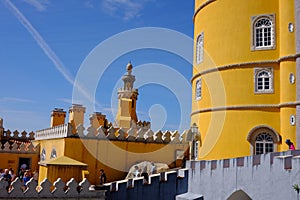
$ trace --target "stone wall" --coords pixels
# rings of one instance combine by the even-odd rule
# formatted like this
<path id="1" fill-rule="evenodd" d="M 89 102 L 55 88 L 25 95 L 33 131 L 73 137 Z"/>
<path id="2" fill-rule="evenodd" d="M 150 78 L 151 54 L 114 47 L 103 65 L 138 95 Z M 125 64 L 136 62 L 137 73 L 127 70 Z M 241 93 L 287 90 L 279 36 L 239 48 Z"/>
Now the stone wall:
<path id="1" fill-rule="evenodd" d="M 300 184 L 300 150 L 295 150 L 296 151 L 279 152 L 267 154 L 244 157 L 223 160 L 201 161 L 189 161 L 186 165 L 190 167 L 189 180 L 189 192 L 187 193 L 194 194 L 203 195 L 204 199 L 234 199 L 235 194 L 247 196 L 252 199 L 297 199 L 297 194 L 293 187 L 294 184 Z"/>
<path id="2" fill-rule="evenodd" d="M 91 186 L 89 182 L 85 179 L 78 184 L 73 178 L 65 184 L 60 178 L 52 184 L 46 179 L 38 186 L 36 181 L 32 179 L 27 183 L 27 189 L 22 189 L 21 181 L 18 179 L 12 182 L 11 187 L 8 191 L 6 190 L 8 183 L 2 179 L 0 179 L 0 199 L 45 199 L 54 198 L 58 200 L 61 199 L 105 199 L 116 200 L 120 199 L 125 200 L 153 200 L 151 199 L 161 200 L 175 199 L 176 195 L 182 194 L 188 192 L 188 169 L 180 169 L 177 171 L 173 171 L 163 172 L 159 174 L 154 174 L 149 176 L 149 180 L 145 183 L 143 177 L 134 178 L 134 179 L 123 180 L 111 183 L 108 183 L 102 186 Z"/>
<path id="3" fill-rule="evenodd" d="M 165 172 L 158 174 L 154 174 L 149 176 L 149 180 L 145 184 L 143 177 L 120 181 L 115 182 L 106 184 L 102 188 L 106 190 L 106 195 L 107 199 L 116 200 L 120 199 L 125 200 L 141 200 L 139 199 L 148 200 L 168 200 L 175 199 L 176 195 L 182 194 L 188 192 L 188 169 L 181 169 L 177 171 L 171 171 Z"/>
<path id="4" fill-rule="evenodd" d="M 105 199 L 105 191 L 96 191 L 90 189 L 90 183 L 85 179 L 78 184 L 73 178 L 65 184 L 60 178 L 52 184 L 46 179 L 38 186 L 36 181 L 32 179 L 26 184 L 26 190 L 22 185 L 21 181 L 17 178 L 16 180 L 12 182 L 10 187 L 8 191 L 7 190 L 8 182 L 0 178 L 0 199 L 45 199 L 54 198 L 58 200 L 61 199 Z"/>

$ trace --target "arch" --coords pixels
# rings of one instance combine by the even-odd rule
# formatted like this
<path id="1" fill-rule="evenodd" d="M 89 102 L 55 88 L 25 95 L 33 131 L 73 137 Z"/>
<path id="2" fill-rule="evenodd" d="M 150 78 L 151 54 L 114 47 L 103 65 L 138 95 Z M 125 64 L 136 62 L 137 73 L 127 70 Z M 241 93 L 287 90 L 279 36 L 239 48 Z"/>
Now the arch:
<path id="1" fill-rule="evenodd" d="M 271 67 L 267 68 L 254 68 L 254 71 L 255 93 L 272 93 L 273 91 L 273 68 Z"/>
<path id="2" fill-rule="evenodd" d="M 252 200 L 248 194 L 247 194 L 242 190 L 238 190 L 236 191 L 230 195 L 227 199 L 228 200 Z"/>
<path id="3" fill-rule="evenodd" d="M 202 31 L 198 36 L 196 42 L 196 64 L 198 64 L 202 62 L 203 62 L 204 50 L 204 34 Z"/>
<path id="4" fill-rule="evenodd" d="M 274 49 L 275 47 L 275 17 L 274 13 L 269 15 L 260 15 L 252 17 L 252 50 L 257 50 Z"/>
<path id="5" fill-rule="evenodd" d="M 247 136 L 247 140 L 251 145 L 251 154 L 258 154 L 272 152 L 277 150 L 277 144 L 281 142 L 281 137 L 278 133 L 277 131 L 276 131 L 271 127 L 263 125 L 262 125 L 252 128 Z M 258 148 L 258 146 L 262 146 L 259 148 L 263 148 L 263 150 L 261 151 L 259 151 L 255 148 Z M 265 151 L 264 148 L 271 148 L 266 151 Z"/>

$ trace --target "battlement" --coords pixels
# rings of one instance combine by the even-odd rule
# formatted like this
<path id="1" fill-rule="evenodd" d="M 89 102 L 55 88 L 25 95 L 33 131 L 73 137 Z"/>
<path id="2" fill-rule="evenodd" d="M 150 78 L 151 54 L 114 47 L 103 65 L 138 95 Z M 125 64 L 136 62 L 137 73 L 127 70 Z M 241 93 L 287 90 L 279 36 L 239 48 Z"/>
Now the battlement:
<path id="1" fill-rule="evenodd" d="M 234 192 L 239 191 L 244 194 L 246 194 L 252 199 L 269 199 L 272 197 L 276 196 L 276 199 L 294 199 L 296 194 L 293 191 L 292 185 L 299 184 L 300 176 L 300 150 L 295 150 L 293 151 L 277 152 L 266 154 L 257 155 L 221 160 L 199 161 L 187 161 L 187 167 L 189 167 L 191 171 L 189 179 L 189 193 L 201 195 L 206 199 L 228 199 Z M 213 189 L 218 187 L 218 190 Z"/>
<path id="2" fill-rule="evenodd" d="M 0 179 L 0 199 L 16 198 L 21 199 L 39 199 L 43 198 L 68 199 L 80 198 L 99 199 L 121 199 L 119 198 L 132 200 L 145 199 L 155 199 L 159 200 L 170 199 L 174 199 L 176 195 L 187 192 L 188 186 L 188 169 L 180 169 L 177 171 L 169 171 L 158 174 L 149 175 L 149 179 L 146 183 L 142 177 L 134 178 L 135 179 L 122 180 L 106 184 L 102 186 L 91 186 L 87 179 L 84 179 L 78 184 L 73 178 L 66 183 L 65 183 L 59 178 L 52 184 L 47 178 L 38 186 L 36 181 L 32 179 L 26 184 L 27 186 L 26 190 L 23 190 L 21 182 L 18 178 L 11 183 L 11 187 L 9 191 L 5 190 L 8 184 L 4 179 Z"/>
<path id="3" fill-rule="evenodd" d="M 23 190 L 21 181 L 18 178 L 11 183 L 11 188 L 7 192 L 6 187 L 8 186 L 8 182 L 1 178 L 0 181 L 0 199 L 6 199 L 10 198 L 17 199 L 43 199 L 47 198 L 64 199 L 84 198 L 95 199 L 105 199 L 104 192 L 106 191 L 100 191 L 90 190 L 90 184 L 87 179 L 84 179 L 78 184 L 73 178 L 65 184 L 61 179 L 57 179 L 53 184 L 46 179 L 42 182 L 40 186 L 38 186 L 36 181 L 32 178 L 26 183 L 27 189 Z"/>
<path id="4" fill-rule="evenodd" d="M 142 199 L 146 200 L 150 200 L 154 199 L 159 200 L 171 199 L 175 199 L 176 195 L 182 194 L 188 191 L 188 169 L 180 169 L 177 171 L 171 171 L 163 172 L 159 174 L 154 174 L 149 176 L 149 178 L 146 182 L 143 177 L 139 177 L 132 179 L 118 181 L 111 183 L 107 183 L 99 188 L 106 190 L 106 199 L 121 199 L 136 200 Z"/>
<path id="5" fill-rule="evenodd" d="M 39 145 L 33 145 L 32 141 L 35 139 L 34 136 L 34 132 L 27 133 L 26 131 L 19 133 L 17 130 L 12 133 L 9 129 L 7 131 L 3 131 L 0 136 L 1 141 L 0 146 L 0 153 L 17 153 L 34 154 L 38 154 L 39 152 Z"/>
<path id="6" fill-rule="evenodd" d="M 35 136 L 34 132 L 27 133 L 26 131 L 21 132 L 21 133 L 16 130 L 13 132 L 11 132 L 8 128 L 8 130 L 1 132 L 0 133 L 0 140 L 3 141 L 15 140 L 18 141 L 30 141 L 35 139 L 35 137 L 33 136 Z"/>
<path id="7" fill-rule="evenodd" d="M 275 152 L 267 154 L 262 154 L 250 156 L 219 160 L 213 160 L 205 161 L 207 160 L 193 161 L 189 161 L 187 165 L 187 167 L 189 167 L 193 170 L 222 170 L 226 168 L 249 167 L 255 167 L 253 166 L 260 167 L 267 167 L 265 166 L 271 167 L 279 164 L 277 163 L 282 161 L 282 169 L 286 170 L 289 169 L 289 170 L 293 169 L 293 162 L 294 164 L 294 168 L 298 169 L 299 168 L 300 170 L 300 166 L 296 165 L 295 162 L 297 162 L 296 159 L 300 159 L 300 150 L 292 150 L 294 151 L 276 152 Z"/>
<path id="8" fill-rule="evenodd" d="M 97 129 L 90 125 L 87 129 L 81 124 L 79 124 L 76 129 L 76 133 L 74 135 L 72 132 L 72 125 L 68 124 L 61 125 L 37 131 L 36 132 L 36 140 L 41 140 L 61 138 L 74 137 L 78 137 L 88 139 L 94 139 L 105 140 L 103 139 L 111 140 L 124 141 L 135 142 L 158 143 L 171 143 L 169 142 L 178 143 L 187 143 L 185 135 L 186 134 L 180 135 L 178 131 L 170 132 L 172 131 L 157 131 L 155 134 L 149 127 L 149 123 L 145 122 L 140 122 L 135 128 L 131 128 L 127 130 L 122 128 L 114 128 L 112 125 L 108 128 L 101 126 Z"/>

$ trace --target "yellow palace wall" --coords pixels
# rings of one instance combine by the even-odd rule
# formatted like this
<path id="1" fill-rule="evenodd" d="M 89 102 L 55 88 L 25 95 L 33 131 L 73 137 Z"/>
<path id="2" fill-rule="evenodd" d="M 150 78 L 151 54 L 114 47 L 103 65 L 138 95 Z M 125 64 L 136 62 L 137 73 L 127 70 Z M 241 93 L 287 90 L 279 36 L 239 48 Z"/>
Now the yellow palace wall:
<path id="1" fill-rule="evenodd" d="M 16 175 L 19 171 L 19 166 L 24 163 L 19 163 L 19 158 L 29 158 L 31 163 L 28 167 L 33 170 L 33 171 L 38 169 L 38 165 L 39 155 L 35 153 L 36 154 L 22 153 L 14 153 L 16 152 L 10 153 L 11 152 L 3 153 L 1 151 L 0 156 L 0 167 L 3 169 L 7 169 L 11 168 L 15 171 Z"/>
<path id="2" fill-rule="evenodd" d="M 54 147 L 57 153 L 57 157 L 66 156 L 86 164 L 88 165 L 88 173 L 87 178 L 91 184 L 99 184 L 100 169 L 104 169 L 107 176 L 108 182 L 123 179 L 126 175 L 130 167 L 138 162 L 147 161 L 159 162 L 169 164 L 173 167 L 175 167 L 174 165 L 176 150 L 187 150 L 189 144 L 172 144 L 174 143 L 166 144 L 119 141 L 99 140 L 91 139 L 69 138 L 62 138 L 64 139 L 46 140 L 40 141 L 40 148 L 46 150 L 46 152 L 50 152 Z M 55 180 L 59 177 L 54 173 L 50 173 L 46 167 L 40 165 L 40 176 L 39 181 L 43 180 L 48 175 L 48 179 Z M 47 153 L 45 162 L 50 160 L 49 153 Z"/>
<path id="3" fill-rule="evenodd" d="M 295 34 L 288 31 L 288 23 L 294 22 L 294 1 L 285 1 L 263 0 L 251 1 L 231 0 L 195 0 L 194 30 L 195 54 L 197 37 L 203 32 L 204 36 L 204 58 L 201 64 L 194 63 L 192 83 L 192 106 L 191 123 L 196 122 L 199 128 L 203 145 L 199 150 L 199 159 L 218 159 L 244 156 L 252 154 L 250 144 L 247 140 L 248 133 L 255 127 L 260 126 L 270 127 L 278 133 L 282 139 L 275 151 L 287 150 L 287 146 L 284 142 L 288 137 L 296 144 L 296 127 L 290 125 L 290 115 L 296 115 L 295 107 L 287 104 L 296 101 L 296 84 L 290 84 L 289 79 L 290 72 L 296 74 L 295 59 L 284 59 L 283 57 L 295 54 Z M 275 48 L 268 50 L 252 50 L 252 17 L 265 14 L 275 14 Z M 254 68 L 266 68 L 271 66 L 273 70 L 273 93 L 267 94 L 255 94 L 254 89 Z M 198 78 L 202 78 L 202 94 L 200 100 L 195 100 L 195 85 Z"/>

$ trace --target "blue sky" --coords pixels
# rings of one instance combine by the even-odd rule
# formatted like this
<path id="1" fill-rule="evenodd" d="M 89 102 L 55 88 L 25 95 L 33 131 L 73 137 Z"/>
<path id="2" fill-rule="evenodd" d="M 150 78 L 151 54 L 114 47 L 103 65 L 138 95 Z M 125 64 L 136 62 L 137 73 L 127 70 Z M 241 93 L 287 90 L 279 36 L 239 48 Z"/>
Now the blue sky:
<path id="1" fill-rule="evenodd" d="M 122 32 L 145 27 L 158 27 L 170 29 L 186 35 L 191 38 L 193 37 L 193 25 L 192 21 L 194 1 L 164 0 L 85 0 L 78 1 L 66 0 L 56 1 L 52 0 L 0 0 L 0 62 L 1 76 L 0 115 L 4 120 L 4 128 L 12 130 L 19 130 L 34 131 L 49 127 L 50 123 L 50 113 L 53 108 L 63 108 L 67 111 L 71 104 L 74 90 L 73 84 L 79 72 L 83 62 L 88 59 L 88 55 L 99 45 L 104 41 L 109 39 Z M 139 95 L 137 105 L 139 120 L 151 120 L 153 129 L 172 130 L 178 129 L 180 122 L 185 119 L 181 130 L 189 127 L 190 100 L 177 98 L 181 95 L 187 96 L 186 90 L 190 96 L 190 89 L 173 89 L 181 84 L 175 74 L 182 75 L 188 83 L 192 74 L 191 64 L 179 56 L 160 49 L 151 49 L 145 48 L 127 53 L 119 56 L 107 66 L 98 66 L 105 67 L 105 71 L 101 76 L 94 94 L 97 104 L 95 110 L 106 114 L 109 121 L 113 122 L 117 104 L 116 91 L 121 85 L 120 78 L 125 72 L 126 65 L 130 60 L 134 67 L 133 72 L 136 76 L 137 81 L 148 79 L 147 83 L 142 83 L 139 89 Z M 171 86 L 165 86 L 156 80 L 151 83 L 152 76 L 168 79 Z M 107 50 L 107 54 L 99 55 L 99 59 L 107 57 L 110 52 L 118 48 L 118 44 Z M 146 67 L 153 65 L 153 76 L 147 73 Z M 170 74 L 159 69 L 163 66 L 172 69 Z M 188 114 L 180 112 L 182 103 Z M 134 44 L 136 40 L 132 39 L 126 45 Z M 178 90 L 186 91 L 181 94 Z M 182 47 L 178 45 L 178 50 Z"/>

